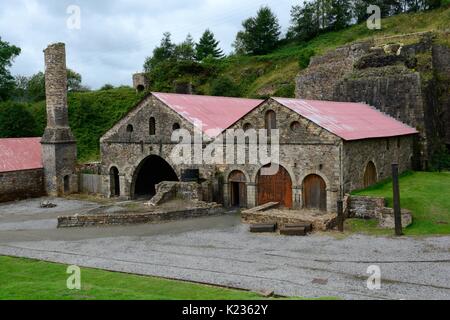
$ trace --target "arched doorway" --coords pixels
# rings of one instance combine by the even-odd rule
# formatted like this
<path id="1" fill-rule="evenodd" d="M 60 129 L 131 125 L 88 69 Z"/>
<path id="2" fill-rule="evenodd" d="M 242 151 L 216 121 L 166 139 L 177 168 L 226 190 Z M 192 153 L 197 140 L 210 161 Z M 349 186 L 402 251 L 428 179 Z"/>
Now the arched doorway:
<path id="1" fill-rule="evenodd" d="M 375 184 L 377 181 L 377 171 L 375 166 L 373 162 L 371 161 L 370 160 L 366 167 L 364 175 L 364 188 L 366 188 L 370 186 Z"/>
<path id="2" fill-rule="evenodd" d="M 257 185 L 257 204 L 262 205 L 269 202 L 279 202 L 281 207 L 289 208 L 293 208 L 292 189 L 292 181 L 290 175 L 284 167 L 280 166 L 278 172 L 274 175 L 262 175 L 261 170 L 258 173 L 256 181 Z M 270 164 L 264 167 L 264 168 L 272 166 Z"/>
<path id="3" fill-rule="evenodd" d="M 303 192 L 304 208 L 311 209 L 317 209 L 326 212 L 327 208 L 326 183 L 319 175 L 313 174 L 308 176 L 304 179 L 303 186 Z"/>
<path id="4" fill-rule="evenodd" d="M 120 184 L 119 171 L 116 167 L 112 167 L 110 170 L 110 188 L 111 196 L 114 197 L 119 197 L 120 195 Z"/>
<path id="5" fill-rule="evenodd" d="M 247 187 L 246 183 L 247 181 L 245 175 L 240 171 L 233 171 L 230 175 L 228 181 L 229 185 L 230 201 L 230 206 L 235 207 L 247 207 Z"/>
<path id="6" fill-rule="evenodd" d="M 64 190 L 64 194 L 69 194 L 70 192 L 70 179 L 69 175 L 65 175 L 67 176 L 64 176 L 63 181 L 64 187 L 63 185 Z"/>
<path id="7" fill-rule="evenodd" d="M 163 181 L 179 181 L 177 175 L 171 166 L 162 158 L 158 156 L 152 155 L 142 161 L 136 170 L 133 179 L 132 194 L 132 198 L 146 198 L 148 199 L 152 197 L 156 194 L 156 185 Z"/>

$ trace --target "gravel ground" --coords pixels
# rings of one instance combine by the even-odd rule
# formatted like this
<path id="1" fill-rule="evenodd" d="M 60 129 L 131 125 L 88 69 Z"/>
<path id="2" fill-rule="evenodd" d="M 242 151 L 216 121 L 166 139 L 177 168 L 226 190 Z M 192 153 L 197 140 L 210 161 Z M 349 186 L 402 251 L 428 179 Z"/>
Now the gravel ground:
<path id="1" fill-rule="evenodd" d="M 247 226 L 240 224 L 239 217 L 232 215 L 175 222 L 159 225 L 147 225 L 120 227 L 57 230 L 46 212 L 26 213 L 27 219 L 17 220 L 16 204 L 20 208 L 28 204 L 17 203 L 0 207 L 0 254 L 33 258 L 88 267 L 208 283 L 255 290 L 273 290 L 278 294 L 292 296 L 317 297 L 330 296 L 350 299 L 450 299 L 450 237 L 416 238 L 389 238 L 358 235 L 342 238 L 321 234 L 304 237 L 287 237 L 265 234 L 260 235 L 250 234 Z M 368 290 L 366 284 L 368 277 L 367 268 L 375 264 L 381 268 L 381 290 Z M 79 208 L 72 202 L 65 206 L 65 200 L 52 214 L 64 208 L 64 212 L 94 207 L 92 203 L 78 203 Z"/>

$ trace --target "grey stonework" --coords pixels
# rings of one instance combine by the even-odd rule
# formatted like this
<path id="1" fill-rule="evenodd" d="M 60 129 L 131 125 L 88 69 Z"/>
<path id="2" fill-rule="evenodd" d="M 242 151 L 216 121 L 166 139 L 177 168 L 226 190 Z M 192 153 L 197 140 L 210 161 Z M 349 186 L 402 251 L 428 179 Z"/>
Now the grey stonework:
<path id="1" fill-rule="evenodd" d="M 265 129 L 265 113 L 270 110 L 276 112 L 277 126 L 280 131 L 280 158 L 278 162 L 289 173 L 292 183 L 293 209 L 303 208 L 303 183 L 305 178 L 312 174 L 319 175 L 325 181 L 327 196 L 327 211 L 332 212 L 336 211 L 336 203 L 345 193 L 360 187 L 367 163 L 373 160 L 379 172 L 379 179 L 385 178 L 389 173 L 388 169 L 393 161 L 401 161 L 401 172 L 410 169 L 413 136 L 400 137 L 397 145 L 397 138 L 390 138 L 390 148 L 386 149 L 386 139 L 373 139 L 350 142 L 345 141 L 273 100 L 269 99 L 235 123 L 230 129 L 242 129 L 250 125 L 253 129 Z M 193 133 L 193 125 L 153 96 L 149 95 L 133 110 L 107 133 L 101 138 L 102 171 L 104 191 L 104 196 L 111 196 L 110 170 L 113 166 L 119 170 L 121 197 L 127 199 L 133 198 L 136 175 L 140 164 L 150 156 L 156 155 L 167 161 L 180 179 L 182 170 L 196 168 L 200 169 L 200 177 L 206 184 L 214 187 L 215 199 L 223 198 L 223 204 L 230 205 L 230 187 L 227 183 L 232 172 L 238 170 L 245 174 L 247 190 L 247 207 L 255 207 L 257 197 L 257 176 L 262 165 L 248 164 L 248 158 L 245 164 L 224 165 L 180 165 L 173 163 L 170 157 L 172 151 L 176 144 L 171 141 L 173 123 L 178 123 L 180 127 Z M 149 122 L 151 117 L 155 118 L 156 128 L 155 135 L 150 135 Z M 300 124 L 294 132 L 291 125 L 295 120 Z M 244 146 L 248 157 L 248 145 Z"/>
<path id="2" fill-rule="evenodd" d="M 33 170 L 26 170 L 10 172 L 4 172 L 0 173 L 0 202 L 14 201 L 34 197 L 39 197 L 45 195 L 44 184 L 44 174 L 43 169 L 35 169 Z"/>
<path id="3" fill-rule="evenodd" d="M 150 83 L 145 73 L 135 73 L 137 74 L 133 74 L 133 88 L 135 88 L 137 92 L 141 92 L 149 89 Z"/>
<path id="4" fill-rule="evenodd" d="M 356 102 L 364 102 L 375 107 L 385 113 L 417 129 L 421 134 L 415 145 L 415 168 L 426 168 L 430 157 L 445 137 L 450 135 L 447 123 L 450 118 L 449 95 L 450 82 L 438 77 L 437 72 L 450 70 L 449 62 L 450 58 L 448 47 L 435 44 L 434 34 L 424 33 L 369 41 L 350 45 L 331 51 L 320 57 L 314 57 L 308 69 L 301 72 L 297 79 L 296 98 Z M 440 98 L 436 87 L 441 87 L 441 92 L 446 90 L 447 94 Z"/>
<path id="5" fill-rule="evenodd" d="M 68 116 L 67 95 L 67 75 L 65 45 L 61 43 L 57 43 L 49 46 L 45 51 L 45 75 L 46 95 L 47 117 L 47 126 L 41 141 L 42 147 L 42 155 L 44 167 L 46 192 L 51 196 L 58 196 L 68 193 L 78 191 L 78 186 L 77 175 L 74 175 L 77 158 L 76 142 L 69 126 Z"/>

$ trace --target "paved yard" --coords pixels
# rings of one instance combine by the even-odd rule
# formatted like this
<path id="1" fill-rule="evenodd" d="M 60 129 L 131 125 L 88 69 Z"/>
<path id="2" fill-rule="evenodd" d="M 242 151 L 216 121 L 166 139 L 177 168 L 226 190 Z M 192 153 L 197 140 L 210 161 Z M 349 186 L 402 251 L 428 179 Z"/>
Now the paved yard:
<path id="1" fill-rule="evenodd" d="M 76 201 L 58 200 L 58 207 L 53 209 L 38 209 L 39 199 L 0 206 L 0 254 L 33 258 L 82 266 L 216 284 L 255 290 L 274 289 L 277 294 L 308 297 L 333 296 L 350 299 L 450 299 L 450 237 L 420 238 L 386 238 L 357 235 L 341 239 L 323 234 L 297 238 L 250 234 L 235 215 L 197 219 L 157 225 L 79 229 L 56 229 L 56 216 L 63 214 L 71 214 L 94 208 L 98 204 Z M 367 290 L 366 283 L 368 277 L 367 268 L 372 265 L 377 265 L 381 268 L 382 290 Z"/>

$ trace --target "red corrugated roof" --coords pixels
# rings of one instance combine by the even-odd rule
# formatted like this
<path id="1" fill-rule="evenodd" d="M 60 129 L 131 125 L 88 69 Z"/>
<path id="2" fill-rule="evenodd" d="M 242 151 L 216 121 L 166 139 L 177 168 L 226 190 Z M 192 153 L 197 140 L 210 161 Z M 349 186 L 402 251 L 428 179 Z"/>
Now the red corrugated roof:
<path id="1" fill-rule="evenodd" d="M 40 145 L 41 138 L 7 138 L 5 139 L 0 139 L 0 172 L 7 172 L 43 168 L 41 150 L 41 143 Z"/>
<path id="2" fill-rule="evenodd" d="M 210 137 L 215 137 L 228 128 L 263 102 L 263 100 L 238 98 L 205 96 L 182 94 L 160 93 L 151 93 L 157 98 L 193 124 L 197 124 L 201 123 L 203 132 L 208 132 Z"/>
<path id="3" fill-rule="evenodd" d="M 415 134 L 419 132 L 411 127 L 383 113 L 368 105 L 361 103 L 335 102 L 294 99 L 280 98 L 272 98 L 277 102 L 285 106 L 318 125 L 345 140 L 355 140 L 398 136 Z"/>

